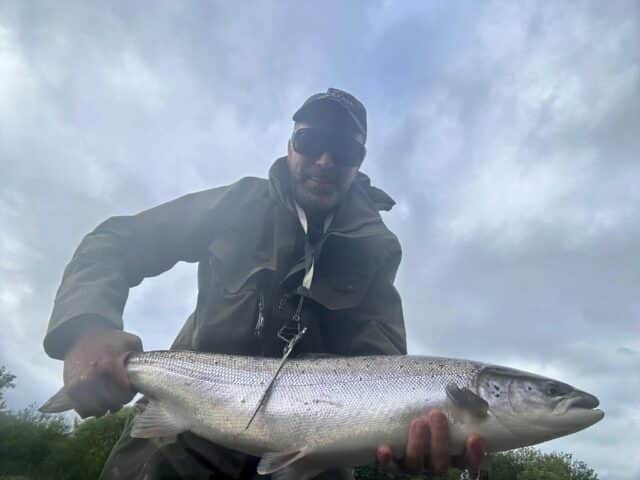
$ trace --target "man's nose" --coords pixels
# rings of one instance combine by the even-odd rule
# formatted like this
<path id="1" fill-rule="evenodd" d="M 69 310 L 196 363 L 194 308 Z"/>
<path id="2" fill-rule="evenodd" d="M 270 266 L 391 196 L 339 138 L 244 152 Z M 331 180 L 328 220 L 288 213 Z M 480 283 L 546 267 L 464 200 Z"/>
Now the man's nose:
<path id="1" fill-rule="evenodd" d="M 329 168 L 335 166 L 335 165 L 332 154 L 329 152 L 323 152 L 315 161 L 314 163 L 318 166 L 324 168 Z"/>

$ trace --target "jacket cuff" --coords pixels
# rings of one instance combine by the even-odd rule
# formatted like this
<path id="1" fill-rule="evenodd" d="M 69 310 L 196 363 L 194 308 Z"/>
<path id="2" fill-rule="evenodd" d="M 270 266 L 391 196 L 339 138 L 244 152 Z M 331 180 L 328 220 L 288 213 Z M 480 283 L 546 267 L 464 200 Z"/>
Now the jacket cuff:
<path id="1" fill-rule="evenodd" d="M 82 315 L 70 319 L 49 330 L 45 336 L 43 344 L 45 352 L 53 359 L 63 360 L 67 352 L 79 337 L 84 333 L 93 329 L 122 329 L 102 317 L 94 315 Z"/>

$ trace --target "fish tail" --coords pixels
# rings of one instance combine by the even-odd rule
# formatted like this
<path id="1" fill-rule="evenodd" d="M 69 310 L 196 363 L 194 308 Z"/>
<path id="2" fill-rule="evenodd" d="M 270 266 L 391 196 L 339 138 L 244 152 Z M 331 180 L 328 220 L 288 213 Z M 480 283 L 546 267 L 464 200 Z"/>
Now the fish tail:
<path id="1" fill-rule="evenodd" d="M 38 410 L 43 413 L 58 413 L 73 409 L 73 406 L 70 398 L 64 386 L 59 391 L 45 402 Z"/>

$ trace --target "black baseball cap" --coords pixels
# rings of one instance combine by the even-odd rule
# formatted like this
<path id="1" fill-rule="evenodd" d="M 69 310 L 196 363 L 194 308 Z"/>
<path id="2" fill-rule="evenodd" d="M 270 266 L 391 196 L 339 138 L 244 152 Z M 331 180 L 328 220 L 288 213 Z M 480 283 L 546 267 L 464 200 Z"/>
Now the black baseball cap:
<path id="1" fill-rule="evenodd" d="M 366 142 L 367 130 L 366 110 L 363 104 L 352 95 L 345 91 L 333 88 L 329 88 L 326 93 L 317 93 L 308 98 L 293 116 L 293 121 L 300 121 L 313 115 L 315 109 L 330 102 L 341 107 L 352 122 L 357 132 L 363 135 L 364 140 L 363 144 Z"/>

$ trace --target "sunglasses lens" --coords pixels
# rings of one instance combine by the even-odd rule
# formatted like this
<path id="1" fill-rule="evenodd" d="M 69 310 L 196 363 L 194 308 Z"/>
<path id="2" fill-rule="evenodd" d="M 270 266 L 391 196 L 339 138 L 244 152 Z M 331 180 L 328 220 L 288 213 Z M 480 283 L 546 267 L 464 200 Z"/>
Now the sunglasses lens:
<path id="1" fill-rule="evenodd" d="M 293 141 L 293 146 L 296 151 L 301 154 L 312 158 L 320 156 L 326 149 L 326 136 L 316 129 L 307 128 L 296 131 Z"/>
<path id="2" fill-rule="evenodd" d="M 332 152 L 337 163 L 346 166 L 358 166 L 362 163 L 365 153 L 365 147 L 350 138 L 338 138 L 334 143 L 334 148 Z"/>
<path id="3" fill-rule="evenodd" d="M 336 163 L 343 166 L 359 166 L 363 161 L 365 154 L 365 147 L 349 137 L 335 135 L 331 135 L 321 129 L 315 128 L 303 128 L 296 131 L 293 138 L 293 147 L 295 151 L 310 158 L 314 158 L 319 157 L 322 153 L 327 152 L 331 153 Z"/>

